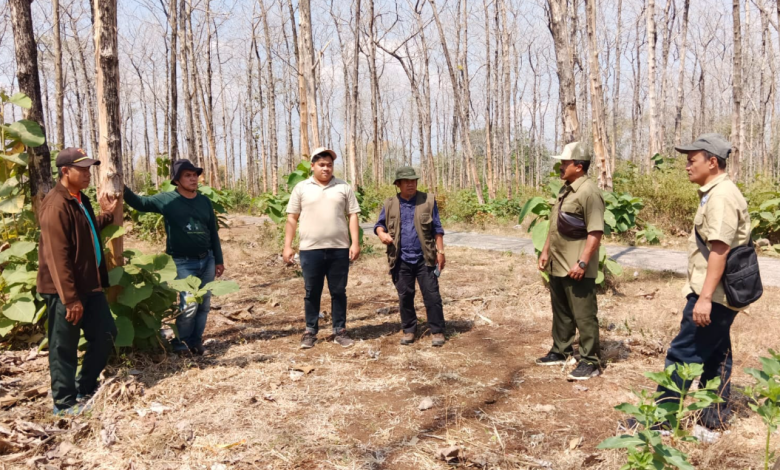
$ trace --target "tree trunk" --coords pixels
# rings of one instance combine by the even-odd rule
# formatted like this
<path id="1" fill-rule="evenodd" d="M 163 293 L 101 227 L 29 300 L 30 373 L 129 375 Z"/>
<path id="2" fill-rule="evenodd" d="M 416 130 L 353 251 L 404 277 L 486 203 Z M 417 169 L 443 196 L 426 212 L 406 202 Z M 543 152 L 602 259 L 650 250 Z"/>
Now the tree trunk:
<path id="1" fill-rule="evenodd" d="M 271 184 L 272 192 L 275 196 L 278 192 L 279 181 L 278 180 L 278 155 L 277 128 L 275 79 L 273 69 L 271 42 L 270 32 L 267 19 L 267 10 L 261 0 L 261 6 L 263 10 L 262 18 L 264 31 L 267 61 L 268 82 L 267 85 L 268 93 L 269 121 L 268 125 L 269 139 L 269 150 L 271 177 Z"/>
<path id="2" fill-rule="evenodd" d="M 358 84 L 359 74 L 360 33 L 361 0 L 355 0 L 356 6 L 354 16 L 355 25 L 354 30 L 354 45 L 351 84 L 352 88 L 351 94 L 350 111 L 348 154 L 350 170 L 350 182 L 353 189 L 355 189 L 357 184 L 357 169 L 356 165 L 357 137 L 357 121 L 359 90 Z"/>
<path id="3" fill-rule="evenodd" d="M 311 130 L 310 135 L 312 146 L 317 147 L 321 146 L 318 125 L 314 54 L 313 39 L 311 27 L 311 9 L 310 0 L 300 0 L 299 5 L 300 31 L 301 45 L 299 53 L 301 59 L 299 63 L 303 70 L 303 76 L 306 92 L 306 109 L 308 113 L 308 124 Z"/>
<path id="4" fill-rule="evenodd" d="M 307 94 L 306 81 L 304 77 L 304 69 L 305 65 L 301 54 L 304 49 L 301 45 L 302 33 L 300 37 L 296 32 L 294 10 L 292 4 L 292 0 L 288 0 L 288 4 L 290 15 L 293 40 L 297 71 L 298 83 L 299 116 L 300 122 L 299 128 L 300 132 L 299 145 L 301 154 L 306 160 L 310 159 L 310 152 L 308 126 Z"/>
<path id="5" fill-rule="evenodd" d="M 622 20 L 622 6 L 623 0 L 618 0 L 617 9 L 617 25 L 615 55 L 615 72 L 614 87 L 612 99 L 613 108 L 612 117 L 612 137 L 611 142 L 612 146 L 611 150 L 612 164 L 612 168 L 615 169 L 615 161 L 617 157 L 618 126 L 619 114 L 620 89 L 621 69 Z"/>
<path id="6" fill-rule="evenodd" d="M 90 130 L 89 134 L 90 140 L 90 149 L 93 154 L 97 154 L 98 150 L 97 127 L 97 120 L 95 114 L 95 106 L 94 87 L 86 85 L 93 82 L 88 76 L 87 62 L 83 44 L 78 34 L 78 30 L 76 24 L 75 19 L 71 14 L 70 19 L 71 29 L 76 42 L 77 50 L 79 56 L 80 70 L 82 77 L 82 82 L 85 84 L 85 93 L 87 100 L 87 114 L 89 121 Z"/>
<path id="7" fill-rule="evenodd" d="M 612 172 L 610 155 L 607 148 L 606 119 L 603 102 L 603 93 L 598 54 L 598 47 L 596 35 L 596 0 L 585 0 L 587 15 L 586 28 L 589 41 L 591 97 L 592 127 L 594 154 L 599 164 L 599 175 L 598 179 L 600 188 L 608 191 L 612 191 Z"/>
<path id="8" fill-rule="evenodd" d="M 733 31 L 733 65 L 732 88 L 732 107 L 731 134 L 730 138 L 732 147 L 729 164 L 730 175 L 733 180 L 738 181 L 740 177 L 740 161 L 741 155 L 740 140 L 740 128 L 742 124 L 742 55 L 742 41 L 740 17 L 740 0 L 733 0 L 732 5 Z"/>
<path id="9" fill-rule="evenodd" d="M 186 0 L 181 0 L 179 14 L 179 38 L 182 52 L 179 57 L 182 74 L 182 89 L 184 101 L 185 123 L 186 126 L 185 131 L 186 153 L 187 157 L 197 165 L 197 154 L 195 146 L 195 138 L 194 131 L 192 94 L 190 88 L 190 81 L 189 58 L 193 52 L 188 48 L 187 35 L 188 19 L 186 5 Z"/>
<path id="10" fill-rule="evenodd" d="M 31 0 L 8 0 L 11 7 L 11 24 L 13 33 L 16 61 L 16 74 L 20 92 L 25 94 L 32 100 L 30 109 L 23 111 L 24 118 L 37 122 L 41 126 L 46 136 L 41 95 L 41 90 L 38 69 L 37 47 L 31 13 Z M 51 170 L 49 143 L 45 142 L 40 146 L 28 149 L 29 162 L 30 192 L 34 212 L 38 215 L 38 209 L 43 198 L 53 186 Z"/>
<path id="11" fill-rule="evenodd" d="M 565 0 L 548 0 L 548 6 L 546 10 L 548 19 L 548 26 L 553 38 L 556 59 L 560 101 L 563 109 L 563 143 L 566 144 L 580 139 L 580 125 L 577 111 L 573 48 L 570 42 L 570 34 L 567 22 L 567 14 Z"/>
<path id="12" fill-rule="evenodd" d="M 655 0 L 647 0 L 647 7 L 645 13 L 647 26 L 648 68 L 648 98 L 650 127 L 649 132 L 648 147 L 649 153 L 648 158 L 643 158 L 641 168 L 645 168 L 649 169 L 650 158 L 660 151 L 658 139 L 657 120 L 656 85 L 656 44 L 657 40 L 655 14 Z"/>
<path id="13" fill-rule="evenodd" d="M 461 141 L 466 155 L 466 161 L 472 175 L 472 180 L 478 201 L 480 205 L 484 204 L 484 200 L 481 183 L 478 176 L 474 160 L 471 142 L 469 132 L 469 123 L 466 112 L 468 106 L 468 102 L 464 100 L 460 90 L 454 66 L 447 45 L 446 37 L 439 17 L 437 8 L 433 0 L 428 0 L 433 12 L 435 21 L 439 34 L 453 90 L 454 102 L 459 121 Z M 468 82 L 465 82 L 463 88 L 468 88 Z M 463 1 L 465 7 L 466 0 Z"/>
<path id="14" fill-rule="evenodd" d="M 169 67 L 170 71 L 169 92 L 170 107 L 169 120 L 170 131 L 169 132 L 169 156 L 171 164 L 178 159 L 178 106 L 177 55 L 177 38 L 178 32 L 177 17 L 177 5 L 176 0 L 169 0 L 169 20 L 171 32 L 170 45 L 170 60 Z"/>
<path id="15" fill-rule="evenodd" d="M 683 97 L 683 87 L 685 72 L 685 66 L 687 47 L 687 36 L 690 0 L 684 0 L 680 53 L 680 61 L 679 65 L 680 69 L 678 78 L 675 117 L 674 144 L 680 146 L 682 138 L 682 119 Z"/>
<path id="16" fill-rule="evenodd" d="M 52 0 L 52 12 L 53 14 L 52 23 L 54 35 L 54 57 L 55 79 L 55 91 L 57 144 L 60 148 L 64 148 L 65 141 L 64 114 L 64 89 L 62 65 L 62 50 L 59 0 Z"/>
<path id="17" fill-rule="evenodd" d="M 122 226 L 123 216 L 123 206 L 121 202 L 124 184 L 123 179 L 121 144 L 118 53 L 117 4 L 117 0 L 94 0 L 95 22 L 94 26 L 96 63 L 96 84 L 98 100 L 99 144 L 99 157 L 101 161 L 99 168 L 101 183 L 99 192 L 118 198 L 120 202 L 114 211 L 114 225 Z M 123 265 L 123 238 L 119 237 L 111 241 L 109 247 L 112 256 L 107 260 L 110 268 Z"/>
<path id="18" fill-rule="evenodd" d="M 503 134 L 503 154 L 505 165 L 504 169 L 507 186 L 507 198 L 512 199 L 511 151 L 510 149 L 511 141 L 511 107 L 510 103 L 511 95 L 511 75 L 509 45 L 509 23 L 507 22 L 506 7 L 506 0 L 501 0 L 500 5 L 501 22 L 503 26 L 502 37 L 503 99 L 503 110 L 502 114 Z M 518 132 L 518 127 L 514 132 Z"/>
<path id="19" fill-rule="evenodd" d="M 194 44 L 192 30 L 192 7 L 191 0 L 188 0 L 187 4 L 186 23 L 186 32 L 188 44 L 188 56 L 191 63 L 190 74 L 190 89 L 191 91 L 189 99 L 191 103 L 192 111 L 195 146 L 190 152 L 195 154 L 195 158 L 196 166 L 205 167 L 208 172 L 208 165 L 205 159 L 203 144 L 203 140 L 201 120 L 201 108 L 202 96 L 198 98 L 199 92 L 199 71 L 197 65 L 196 52 L 194 48 Z"/>
<path id="20" fill-rule="evenodd" d="M 221 189 L 216 144 L 216 138 L 214 126 L 213 84 L 213 75 L 211 45 L 212 37 L 210 0 L 207 0 L 205 21 L 207 26 L 207 31 L 206 50 L 207 54 L 206 67 L 206 101 L 203 105 L 204 111 L 206 115 L 206 123 L 209 149 L 210 185 L 217 189 Z M 223 112 L 223 135 L 226 131 L 224 128 L 224 121 L 225 117 Z M 205 95 L 201 90 L 201 96 Z"/>
<path id="21" fill-rule="evenodd" d="M 484 11 L 485 15 L 485 32 L 486 56 L 485 60 L 486 72 L 486 85 L 485 89 L 486 93 L 485 106 L 485 156 L 487 168 L 486 182 L 488 189 L 488 198 L 493 201 L 496 197 L 493 162 L 493 155 L 491 142 L 492 138 L 492 129 L 491 102 L 495 92 L 493 85 L 491 70 L 491 62 L 490 15 L 487 0 L 483 0 Z"/>

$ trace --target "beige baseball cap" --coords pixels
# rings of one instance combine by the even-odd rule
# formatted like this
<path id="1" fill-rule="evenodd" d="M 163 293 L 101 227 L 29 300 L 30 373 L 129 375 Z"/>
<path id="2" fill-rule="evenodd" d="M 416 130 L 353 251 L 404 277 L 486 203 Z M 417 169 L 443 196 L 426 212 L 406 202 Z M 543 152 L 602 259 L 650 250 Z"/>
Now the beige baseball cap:
<path id="1" fill-rule="evenodd" d="M 549 157 L 558 160 L 567 160 L 590 161 L 592 157 L 591 152 L 590 153 L 582 143 L 576 141 L 565 145 L 561 155 L 553 156 Z"/>
<path id="2" fill-rule="evenodd" d="M 319 155 L 325 156 L 329 156 L 335 161 L 337 157 L 337 156 L 336 152 L 330 149 L 323 147 L 319 147 L 314 149 L 311 153 L 311 159 Z"/>

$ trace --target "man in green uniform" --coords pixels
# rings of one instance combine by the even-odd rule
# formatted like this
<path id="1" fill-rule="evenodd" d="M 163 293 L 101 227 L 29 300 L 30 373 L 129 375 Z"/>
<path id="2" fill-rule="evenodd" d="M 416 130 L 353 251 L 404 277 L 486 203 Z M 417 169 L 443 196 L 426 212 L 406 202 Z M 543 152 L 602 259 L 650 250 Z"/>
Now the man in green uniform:
<path id="1" fill-rule="evenodd" d="M 177 186 L 176 190 L 145 197 L 138 196 L 125 186 L 124 193 L 124 201 L 131 207 L 139 211 L 161 213 L 164 218 L 167 237 L 166 252 L 173 258 L 177 268 L 178 279 L 182 279 L 191 275 L 201 279 L 201 287 L 224 274 L 224 265 L 216 218 L 213 207 L 209 199 L 198 191 L 198 178 L 203 170 L 194 166 L 189 160 L 181 159 L 174 162 L 172 183 Z M 189 294 L 183 291 L 180 296 L 180 307 L 181 313 L 176 319 L 178 337 L 172 341 L 174 352 L 181 353 L 188 351 L 201 356 L 205 351 L 202 340 L 210 305 L 210 291 L 203 299 L 201 304 L 188 304 L 185 299 Z"/>
<path id="2" fill-rule="evenodd" d="M 576 369 L 567 376 L 571 380 L 585 380 L 600 375 L 599 350 L 599 328 L 597 316 L 596 279 L 598 272 L 600 242 L 603 234 L 605 206 L 601 191 L 587 175 L 591 160 L 591 154 L 579 141 L 565 145 L 562 155 L 551 157 L 561 161 L 560 174 L 565 183 L 561 189 L 550 217 L 550 226 L 548 236 L 538 262 L 538 269 L 549 272 L 553 317 L 552 335 L 553 346 L 546 356 L 536 360 L 537 365 L 549 365 L 564 364 L 573 353 L 572 345 L 577 329 L 580 333 L 579 350 L 581 359 Z"/>

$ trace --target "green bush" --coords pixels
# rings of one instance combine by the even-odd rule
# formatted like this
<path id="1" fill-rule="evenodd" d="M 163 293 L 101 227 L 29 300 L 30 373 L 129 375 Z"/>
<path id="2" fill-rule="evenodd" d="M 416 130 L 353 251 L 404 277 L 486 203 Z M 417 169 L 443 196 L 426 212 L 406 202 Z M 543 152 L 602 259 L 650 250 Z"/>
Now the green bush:
<path id="1" fill-rule="evenodd" d="M 685 160 L 681 158 L 664 160 L 664 165 L 648 174 L 641 174 L 636 166 L 629 162 L 621 162 L 613 176 L 615 193 L 629 193 L 644 203 L 642 218 L 671 232 L 690 231 L 699 201 L 697 190 L 697 186 L 689 182 L 685 168 Z"/>
<path id="2" fill-rule="evenodd" d="M 746 393 L 752 402 L 748 405 L 761 417 L 767 428 L 764 457 L 764 469 L 769 470 L 770 460 L 775 459 L 775 452 L 770 450 L 771 435 L 775 432 L 780 424 L 780 354 L 771 349 L 769 351 L 771 357 L 761 357 L 762 369 L 749 368 L 744 371 L 756 379 L 756 384 L 746 389 Z"/>

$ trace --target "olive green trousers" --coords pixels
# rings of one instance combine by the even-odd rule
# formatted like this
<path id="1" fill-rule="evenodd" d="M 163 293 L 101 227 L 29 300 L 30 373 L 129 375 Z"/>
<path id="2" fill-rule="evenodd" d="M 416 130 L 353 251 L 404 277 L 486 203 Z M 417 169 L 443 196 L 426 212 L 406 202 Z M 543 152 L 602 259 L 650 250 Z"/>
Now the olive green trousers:
<path id="1" fill-rule="evenodd" d="M 598 309 L 595 278 L 584 278 L 578 282 L 568 277 L 560 277 L 550 276 L 550 288 L 553 314 L 552 335 L 554 343 L 551 352 L 569 356 L 573 354 L 573 343 L 578 329 L 580 334 L 579 349 L 581 360 L 599 366 L 599 355 L 600 347 L 599 338 Z"/>

